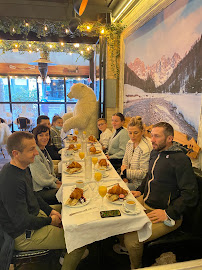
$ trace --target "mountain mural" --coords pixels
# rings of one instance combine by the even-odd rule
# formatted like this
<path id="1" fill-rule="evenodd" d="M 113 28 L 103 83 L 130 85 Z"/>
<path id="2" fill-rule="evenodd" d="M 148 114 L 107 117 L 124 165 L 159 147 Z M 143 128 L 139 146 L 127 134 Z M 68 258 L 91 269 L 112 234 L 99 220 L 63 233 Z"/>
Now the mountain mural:
<path id="1" fill-rule="evenodd" d="M 202 92 L 202 36 L 195 43 L 190 50 L 182 60 L 179 55 L 175 52 L 171 58 L 163 56 L 161 58 L 159 61 L 151 66 L 145 66 L 143 62 L 138 58 L 135 59 L 134 62 L 129 64 L 130 65 L 125 64 L 124 71 L 124 83 L 127 84 L 138 87 L 146 92 L 156 92 L 163 93 L 161 92 L 180 93 L 185 93 L 183 92 L 191 93 Z"/>
<path id="2" fill-rule="evenodd" d="M 153 80 L 156 86 L 162 85 L 170 76 L 175 68 L 176 68 L 181 59 L 179 54 L 175 53 L 174 54 L 171 58 L 164 55 L 163 55 L 159 61 L 151 66 L 145 66 L 144 62 L 142 61 L 138 58 L 135 59 L 133 63 L 131 63 L 128 65 L 131 70 L 140 78 L 144 80 L 146 80 L 149 75 Z"/>

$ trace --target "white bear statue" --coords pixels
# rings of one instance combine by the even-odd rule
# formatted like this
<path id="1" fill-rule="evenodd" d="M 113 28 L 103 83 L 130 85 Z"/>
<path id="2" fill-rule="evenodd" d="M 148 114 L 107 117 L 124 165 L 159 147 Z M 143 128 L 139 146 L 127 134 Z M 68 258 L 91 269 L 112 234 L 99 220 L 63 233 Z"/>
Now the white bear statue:
<path id="1" fill-rule="evenodd" d="M 71 87 L 70 91 L 67 96 L 71 99 L 73 98 L 78 99 L 78 100 L 75 107 L 73 112 L 71 113 L 65 113 L 62 118 L 64 122 L 63 129 L 65 133 L 71 129 L 78 129 L 79 133 L 86 131 L 87 136 L 92 135 L 96 136 L 97 134 L 97 105 L 96 96 L 93 90 L 89 87 L 82 83 L 77 83 Z"/>

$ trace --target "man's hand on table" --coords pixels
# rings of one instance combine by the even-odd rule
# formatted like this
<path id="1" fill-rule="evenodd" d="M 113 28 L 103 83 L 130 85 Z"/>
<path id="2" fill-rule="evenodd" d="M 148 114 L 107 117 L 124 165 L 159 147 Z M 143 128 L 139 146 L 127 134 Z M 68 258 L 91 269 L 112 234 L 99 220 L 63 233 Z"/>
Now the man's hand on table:
<path id="1" fill-rule="evenodd" d="M 139 191 L 131 191 L 131 193 L 132 193 L 134 197 L 138 197 L 141 196 L 141 192 Z"/>
<path id="2" fill-rule="evenodd" d="M 163 222 L 163 221 L 167 220 L 167 216 L 165 210 L 160 209 L 156 209 L 152 211 L 147 214 L 147 215 L 152 222 L 153 223 Z"/>

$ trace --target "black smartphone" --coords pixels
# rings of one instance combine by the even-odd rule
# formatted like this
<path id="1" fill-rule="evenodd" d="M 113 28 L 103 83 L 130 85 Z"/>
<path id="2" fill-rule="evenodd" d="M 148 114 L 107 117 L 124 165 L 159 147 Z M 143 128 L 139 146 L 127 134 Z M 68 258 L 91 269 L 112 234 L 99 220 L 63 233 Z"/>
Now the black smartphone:
<path id="1" fill-rule="evenodd" d="M 31 239 L 31 232 L 33 231 L 29 230 L 26 230 L 25 235 L 26 239 Z"/>
<path id="2" fill-rule="evenodd" d="M 104 211 L 100 211 L 100 214 L 102 218 L 111 217 L 121 216 L 121 212 L 118 210 L 108 210 Z"/>

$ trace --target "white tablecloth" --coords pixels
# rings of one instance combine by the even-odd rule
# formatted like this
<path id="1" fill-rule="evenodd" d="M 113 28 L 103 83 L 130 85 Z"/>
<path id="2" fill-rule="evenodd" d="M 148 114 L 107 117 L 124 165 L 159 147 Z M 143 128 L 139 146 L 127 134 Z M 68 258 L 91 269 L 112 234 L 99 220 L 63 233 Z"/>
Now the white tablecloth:
<path id="1" fill-rule="evenodd" d="M 139 241 L 144 241 L 150 237 L 152 232 L 152 224 L 145 213 L 143 208 L 130 192 L 128 196 L 132 199 L 136 200 L 137 205 L 140 209 L 140 213 L 136 215 L 129 215 L 125 214 L 121 211 L 121 217 L 103 218 L 100 217 L 100 210 L 107 210 L 121 209 L 121 205 L 114 204 L 108 201 L 106 197 L 104 199 L 104 207 L 101 209 L 101 198 L 98 192 L 98 186 L 93 178 L 94 174 L 94 169 L 92 169 L 92 177 L 89 181 L 85 179 L 85 170 L 84 161 L 81 161 L 77 153 L 74 155 L 67 158 L 64 148 L 62 151 L 62 185 L 57 194 L 58 200 L 62 202 L 62 220 L 67 251 L 70 252 L 78 248 L 97 241 L 102 240 L 111 236 L 127 233 L 127 232 L 138 231 Z M 81 178 L 85 183 L 87 190 L 83 193 L 89 202 L 87 205 L 75 208 L 64 205 L 70 194 L 75 187 L 75 181 Z M 102 184 L 106 185 L 110 189 L 114 184 L 119 183 L 123 188 L 128 189 L 126 185 L 122 180 L 110 163 L 111 169 L 107 171 L 107 177 L 103 177 Z M 83 169 L 81 173 L 70 175 L 66 174 L 65 172 L 68 162 L 73 158 L 80 163 Z M 89 208 L 89 210 L 70 216 L 70 214 L 79 211 L 84 210 Z M 103 154 L 97 158 L 102 158 L 106 156 Z"/>
<path id="2" fill-rule="evenodd" d="M 57 198 L 62 200 L 63 205 L 62 210 L 62 221 L 65 234 L 65 239 L 66 243 L 67 251 L 70 252 L 78 248 L 83 246 L 115 235 L 122 234 L 133 231 L 138 231 L 139 240 L 143 241 L 149 238 L 151 234 L 151 227 L 152 225 L 149 219 L 144 212 L 143 208 L 135 198 L 130 193 L 128 196 L 136 200 L 137 207 L 141 210 L 139 214 L 135 215 L 127 215 L 122 212 L 120 217 L 106 218 L 100 218 L 100 210 L 109 210 L 120 209 L 121 205 L 110 203 L 106 197 L 104 199 L 104 206 L 102 209 L 100 208 L 101 202 L 101 198 L 98 193 L 98 188 L 95 182 L 95 188 L 90 189 L 92 188 L 86 183 L 88 189 L 84 192 L 84 196 L 88 199 L 90 199 L 89 203 L 85 206 L 76 208 L 65 206 L 64 204 L 68 198 L 75 186 L 63 186 L 57 194 Z M 86 209 L 90 209 L 81 213 L 70 216 L 70 214 L 79 211 Z M 124 182 L 119 179 L 120 186 L 127 188 Z M 112 182 L 110 181 L 104 183 L 106 186 L 110 185 L 110 189 Z"/>

